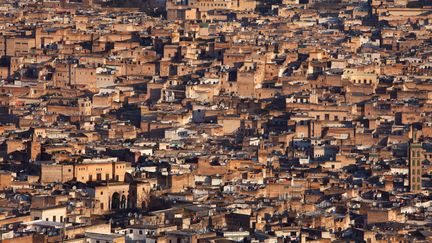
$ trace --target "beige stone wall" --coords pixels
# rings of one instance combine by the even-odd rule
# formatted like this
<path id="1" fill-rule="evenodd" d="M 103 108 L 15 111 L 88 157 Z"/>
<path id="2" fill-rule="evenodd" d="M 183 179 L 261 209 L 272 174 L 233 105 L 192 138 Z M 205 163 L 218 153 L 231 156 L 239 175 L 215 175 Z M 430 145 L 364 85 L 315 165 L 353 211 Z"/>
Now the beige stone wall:
<path id="1" fill-rule="evenodd" d="M 83 85 L 83 86 L 91 88 L 96 86 L 97 79 L 96 68 L 84 67 L 77 67 L 72 69 L 72 84 L 75 85 Z"/>
<path id="2" fill-rule="evenodd" d="M 9 71 L 8 67 L 0 67 L 0 78 L 2 79 L 6 79 L 9 75 Z"/>
<path id="3" fill-rule="evenodd" d="M 63 222 L 65 221 L 67 216 L 66 207 L 52 207 L 54 208 L 35 209 L 31 209 L 30 216 L 31 214 L 32 220 L 41 220 L 57 222 Z"/>
<path id="4" fill-rule="evenodd" d="M 11 56 L 17 56 L 30 54 L 31 49 L 35 47 L 35 39 L 33 38 L 25 38 L 14 37 L 6 39 L 6 55 Z"/>
<path id="5" fill-rule="evenodd" d="M 108 234 L 111 233 L 111 227 L 109 223 L 105 224 L 96 224 L 88 226 L 82 227 L 77 227 L 66 230 L 65 235 L 68 236 L 68 239 L 72 239 L 76 237 L 78 235 L 82 235 L 87 232 L 92 233 L 104 233 Z"/>
<path id="6" fill-rule="evenodd" d="M 212 10 L 226 10 L 247 11 L 252 11 L 254 10 L 256 6 L 256 2 L 252 0 L 228 0 L 230 1 L 222 0 L 192 0 L 194 1 L 190 1 L 189 6 L 197 8 L 198 10 L 202 12 L 206 12 Z"/>
<path id="7" fill-rule="evenodd" d="M 215 175 L 220 174 L 218 175 L 223 175 L 225 174 L 227 170 L 226 166 L 214 166 L 210 165 L 210 162 L 205 160 L 200 160 L 198 163 L 196 174 L 199 175 Z"/>
<path id="8" fill-rule="evenodd" d="M 16 151 L 20 151 L 25 150 L 26 146 L 24 141 L 20 140 L 8 140 L 7 142 L 6 140 L 7 151 L 6 149 L 7 154 L 9 154 Z"/>
<path id="9" fill-rule="evenodd" d="M 4 190 L 8 188 L 10 188 L 12 179 L 12 175 L 10 173 L 6 172 L 2 172 L 1 174 L 0 172 L 0 190 Z"/>
<path id="10" fill-rule="evenodd" d="M 171 192 L 180 192 L 189 187 L 193 187 L 194 185 L 194 175 L 193 175 L 190 173 L 186 174 L 176 175 L 170 175 L 169 179 L 171 188 Z"/>
<path id="11" fill-rule="evenodd" d="M 41 183 L 46 184 L 46 183 L 57 182 L 66 182 L 72 180 L 74 176 L 72 175 L 74 174 L 73 169 L 73 165 L 68 165 L 55 164 L 51 165 L 41 165 Z"/>
<path id="12" fill-rule="evenodd" d="M 130 207 L 142 208 L 144 209 L 149 206 L 150 198 L 151 183 L 143 182 L 141 183 L 137 183 L 137 185 L 133 186 L 133 187 L 135 191 L 133 195 L 135 196 L 131 197 L 132 201 Z"/>
<path id="13" fill-rule="evenodd" d="M 127 207 L 129 195 L 129 184 L 121 183 L 109 183 L 108 185 L 95 187 L 94 194 L 94 199 L 96 200 L 95 204 L 94 213 L 104 213 L 108 212 L 112 210 L 113 203 L 113 199 L 120 203 L 117 205 L 119 208 L 125 206 Z M 126 200 L 123 206 L 122 201 L 122 200 Z"/>
<path id="14" fill-rule="evenodd" d="M 231 134 L 235 132 L 236 130 L 240 128 L 241 124 L 241 119 L 236 117 L 231 117 L 233 118 L 228 117 L 224 117 L 222 118 L 218 118 L 218 124 L 222 125 L 224 134 Z"/>
<path id="15" fill-rule="evenodd" d="M 29 236 L 16 237 L 8 239 L 4 239 L 0 242 L 5 243 L 28 243 L 39 242 L 34 239 L 33 235 L 27 235 Z"/>
<path id="16" fill-rule="evenodd" d="M 71 106 L 50 105 L 47 105 L 47 108 L 48 112 L 58 114 L 66 115 L 70 116 L 79 114 L 79 107 Z"/>
<path id="17" fill-rule="evenodd" d="M 84 183 L 92 181 L 101 181 L 110 180 L 123 181 L 126 173 L 126 163 L 118 162 L 112 163 L 111 161 L 106 163 L 92 163 L 78 164 L 74 166 L 74 173 L 76 180 Z"/>

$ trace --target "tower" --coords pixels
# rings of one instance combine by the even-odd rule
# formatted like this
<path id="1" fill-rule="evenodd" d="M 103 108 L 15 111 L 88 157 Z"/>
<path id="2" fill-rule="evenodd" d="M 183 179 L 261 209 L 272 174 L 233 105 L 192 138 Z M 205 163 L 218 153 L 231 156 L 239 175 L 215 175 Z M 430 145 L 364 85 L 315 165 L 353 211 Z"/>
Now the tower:
<path id="1" fill-rule="evenodd" d="M 42 147 L 41 143 L 35 138 L 34 137 L 31 141 L 27 142 L 27 152 L 29 161 L 33 161 L 32 162 L 39 160 L 40 158 Z"/>
<path id="2" fill-rule="evenodd" d="M 91 101 L 87 98 L 79 98 L 78 101 L 79 115 L 87 116 L 91 115 L 92 108 L 91 103 Z"/>
<path id="3" fill-rule="evenodd" d="M 422 161 L 421 156 L 422 145 L 417 140 L 417 136 L 416 131 L 413 127 L 412 134 L 413 132 L 412 138 L 412 142 L 409 142 L 408 146 L 409 146 L 408 150 L 409 172 L 409 181 L 410 191 L 413 192 L 417 192 L 421 191 L 422 179 Z"/>

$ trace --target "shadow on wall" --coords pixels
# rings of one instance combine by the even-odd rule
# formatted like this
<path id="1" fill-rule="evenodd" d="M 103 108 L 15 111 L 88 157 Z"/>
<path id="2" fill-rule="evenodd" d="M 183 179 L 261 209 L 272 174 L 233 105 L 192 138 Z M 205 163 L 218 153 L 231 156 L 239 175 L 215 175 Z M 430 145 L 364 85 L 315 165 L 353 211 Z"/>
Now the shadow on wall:
<path id="1" fill-rule="evenodd" d="M 143 11 L 152 16 L 158 16 L 162 15 L 165 16 L 166 14 L 165 7 L 166 1 L 164 0 L 110 0 L 103 5 L 109 7 L 138 8 Z"/>

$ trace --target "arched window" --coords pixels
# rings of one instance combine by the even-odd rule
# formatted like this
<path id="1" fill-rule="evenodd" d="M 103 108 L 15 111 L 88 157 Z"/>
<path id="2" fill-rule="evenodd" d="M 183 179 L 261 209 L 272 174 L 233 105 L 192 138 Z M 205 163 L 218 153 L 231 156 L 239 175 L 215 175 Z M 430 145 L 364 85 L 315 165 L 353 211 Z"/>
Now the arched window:
<path id="1" fill-rule="evenodd" d="M 125 195 L 122 195 L 121 200 L 121 208 L 124 209 L 127 207 L 126 202 L 127 202 L 126 199 Z"/>
<path id="2" fill-rule="evenodd" d="M 115 210 L 118 209 L 119 209 L 120 205 L 120 194 L 116 192 L 115 192 L 112 197 L 111 205 L 111 209 Z"/>

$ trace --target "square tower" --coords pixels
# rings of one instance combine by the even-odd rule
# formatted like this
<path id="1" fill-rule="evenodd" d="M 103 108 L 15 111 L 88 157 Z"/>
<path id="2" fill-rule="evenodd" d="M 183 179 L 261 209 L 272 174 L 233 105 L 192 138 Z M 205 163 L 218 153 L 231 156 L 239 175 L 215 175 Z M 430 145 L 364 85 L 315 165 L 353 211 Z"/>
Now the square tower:
<path id="1" fill-rule="evenodd" d="M 421 143 L 409 143 L 409 152 L 408 156 L 409 160 L 409 179 L 410 191 L 413 192 L 417 192 L 421 191 L 422 179 L 422 148 Z"/>

